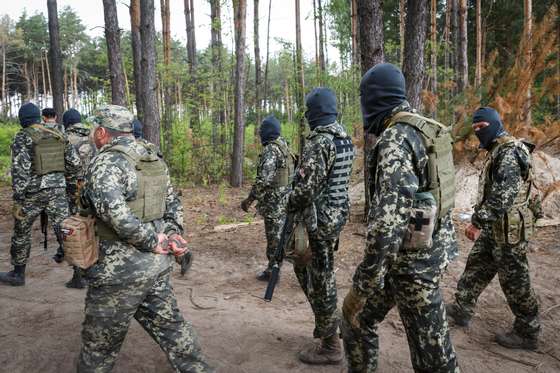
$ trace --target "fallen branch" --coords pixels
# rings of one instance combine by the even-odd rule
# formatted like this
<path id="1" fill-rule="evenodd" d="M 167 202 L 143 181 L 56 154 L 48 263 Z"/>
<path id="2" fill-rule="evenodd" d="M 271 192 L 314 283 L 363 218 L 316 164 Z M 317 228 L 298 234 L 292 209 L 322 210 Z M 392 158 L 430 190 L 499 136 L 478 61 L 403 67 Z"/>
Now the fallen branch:
<path id="1" fill-rule="evenodd" d="M 194 301 L 194 289 L 190 287 L 186 289 L 189 290 L 189 299 L 193 306 L 197 309 L 202 310 L 206 310 L 215 309 L 216 307 L 211 306 L 209 307 L 201 306 Z"/>
<path id="2" fill-rule="evenodd" d="M 247 226 L 261 224 L 263 223 L 263 220 L 255 220 L 257 221 L 249 222 L 244 222 L 238 223 L 226 224 L 215 226 L 214 225 L 213 231 L 216 232 L 224 232 L 237 229 L 238 228 L 243 226 Z"/>

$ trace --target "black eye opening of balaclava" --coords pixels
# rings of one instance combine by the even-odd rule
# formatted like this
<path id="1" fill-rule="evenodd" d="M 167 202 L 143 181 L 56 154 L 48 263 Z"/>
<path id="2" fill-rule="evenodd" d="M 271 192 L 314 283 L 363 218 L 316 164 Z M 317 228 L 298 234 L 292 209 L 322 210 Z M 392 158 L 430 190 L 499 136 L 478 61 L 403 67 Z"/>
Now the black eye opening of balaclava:
<path id="1" fill-rule="evenodd" d="M 374 66 L 365 73 L 360 84 L 360 99 L 364 129 L 368 132 L 373 134 L 379 136 L 384 129 L 384 120 L 392 111 L 396 107 L 406 100 L 406 88 L 404 76 L 399 68 L 389 63 L 382 63 Z"/>

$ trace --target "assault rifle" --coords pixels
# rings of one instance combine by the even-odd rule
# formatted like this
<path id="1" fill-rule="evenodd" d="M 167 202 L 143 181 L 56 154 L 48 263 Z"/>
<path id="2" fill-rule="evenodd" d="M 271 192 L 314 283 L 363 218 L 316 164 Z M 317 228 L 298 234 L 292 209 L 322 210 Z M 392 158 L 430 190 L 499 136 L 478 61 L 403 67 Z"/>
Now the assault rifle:
<path id="1" fill-rule="evenodd" d="M 42 235 L 43 233 L 44 239 L 43 243 L 44 251 L 47 251 L 48 241 L 48 216 L 45 211 L 42 211 L 40 217 L 41 231 Z"/>
<path id="2" fill-rule="evenodd" d="M 271 270 L 271 274 L 266 290 L 264 297 L 264 301 L 271 302 L 273 294 L 279 278 L 280 266 L 284 258 L 285 251 L 286 247 L 290 241 L 292 236 L 294 232 L 295 222 L 295 217 L 296 213 L 292 212 L 293 213 L 287 213 L 282 230 L 279 242 L 274 254 L 273 259 L 274 263 Z"/>

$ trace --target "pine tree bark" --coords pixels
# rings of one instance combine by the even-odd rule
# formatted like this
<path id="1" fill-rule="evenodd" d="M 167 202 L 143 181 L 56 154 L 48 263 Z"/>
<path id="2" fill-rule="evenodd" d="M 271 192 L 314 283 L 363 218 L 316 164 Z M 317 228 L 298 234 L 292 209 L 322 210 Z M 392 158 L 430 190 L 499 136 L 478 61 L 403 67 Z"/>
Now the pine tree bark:
<path id="1" fill-rule="evenodd" d="M 407 0 L 407 13 L 405 29 L 405 52 L 403 64 L 403 73 L 406 79 L 407 93 L 408 100 L 413 108 L 421 109 L 421 93 L 425 70 L 424 63 L 424 49 L 426 38 L 426 33 L 428 10 L 428 0 Z"/>
<path id="2" fill-rule="evenodd" d="M 326 70 L 324 45 L 325 41 L 324 28 L 324 22 L 323 11 L 322 0 L 317 0 L 317 7 L 318 5 L 317 11 L 319 31 L 319 65 L 321 73 L 324 74 L 325 70 Z M 299 5 L 299 0 L 298 3 Z"/>
<path id="3" fill-rule="evenodd" d="M 475 79 L 475 87 L 479 88 L 481 84 L 482 74 L 482 29 L 481 4 L 481 0 L 476 0 L 476 56 Z"/>
<path id="4" fill-rule="evenodd" d="M 271 12 L 271 8 L 272 0 L 269 0 L 268 13 L 267 29 L 266 50 L 265 74 L 264 79 L 264 91 L 263 98 L 264 108 L 268 111 L 268 103 L 269 99 L 268 94 L 268 81 L 269 63 L 270 49 L 269 51 L 270 41 L 270 32 Z"/>
<path id="5" fill-rule="evenodd" d="M 406 11 L 406 0 L 399 0 L 399 29 L 400 51 L 400 63 L 401 69 L 402 69 L 404 61 L 404 53 L 405 33 Z"/>
<path id="6" fill-rule="evenodd" d="M 525 59 L 525 69 L 532 69 L 532 65 L 533 55 L 532 50 L 533 46 L 532 39 L 532 0 L 524 0 L 524 36 L 527 42 L 526 44 Z M 527 85 L 526 99 L 524 107 L 524 121 L 526 126 L 530 128 L 532 121 L 531 109 L 532 103 L 532 96 L 531 92 L 532 88 L 532 82 L 528 82 Z"/>
<path id="7" fill-rule="evenodd" d="M 258 141 L 257 136 L 257 130 L 260 125 L 261 121 L 261 83 L 261 62 L 259 42 L 259 0 L 254 0 L 254 30 L 253 34 L 254 38 L 255 69 L 255 109 L 256 113 L 255 134 L 254 138 L 256 144 Z"/>
<path id="8" fill-rule="evenodd" d="M 303 57 L 301 35 L 301 25 L 300 4 L 300 0 L 295 0 L 296 33 L 296 66 L 298 82 L 298 88 L 297 93 L 298 97 L 297 101 L 298 105 L 299 129 L 298 133 L 299 151 L 301 157 L 303 151 L 304 144 L 305 122 L 304 114 L 305 102 L 304 82 L 303 61 Z M 321 6 L 321 1 L 319 0 L 319 10 Z M 320 14 L 320 23 L 322 18 Z M 321 13 L 321 10 L 318 12 Z"/>
<path id="9" fill-rule="evenodd" d="M 142 51 L 140 29 L 140 0 L 131 0 L 129 9 L 131 22 L 131 41 L 133 64 L 134 86 L 135 100 L 137 112 L 137 117 L 142 123 L 144 119 L 144 103 L 143 105 L 144 96 L 142 90 L 143 85 L 142 78 L 142 69 L 141 65 L 142 55 Z"/>
<path id="10" fill-rule="evenodd" d="M 454 93 L 458 91 L 457 87 L 459 78 L 458 76 L 459 44 L 459 0 L 449 0 L 450 4 L 451 32 L 451 56 L 450 60 L 453 73 L 453 81 L 455 82 Z"/>
<path id="11" fill-rule="evenodd" d="M 170 73 L 171 53 L 171 42 L 170 19 L 170 0 L 160 0 L 161 15 L 162 23 L 162 35 L 163 57 L 164 69 L 162 78 L 163 106 L 163 119 L 162 123 L 164 144 L 164 154 L 169 159 L 172 153 L 172 138 L 173 106 L 173 84 L 171 81 Z"/>
<path id="12" fill-rule="evenodd" d="M 358 28 L 358 43 L 360 47 L 361 74 L 365 74 L 370 68 L 379 63 L 384 62 L 384 43 L 383 16 L 382 1 L 378 0 L 357 0 Z"/>
<path id="13" fill-rule="evenodd" d="M 195 131 L 199 131 L 200 127 L 199 112 L 199 103 L 200 99 L 198 83 L 197 70 L 196 38 L 195 31 L 194 5 L 192 0 L 184 0 L 187 41 L 187 59 L 191 81 L 190 99 L 191 99 L 190 125 Z"/>
<path id="14" fill-rule="evenodd" d="M 112 104 L 122 106 L 126 106 L 126 100 L 125 83 L 120 43 L 120 31 L 118 23 L 116 0 L 103 0 L 105 27 L 105 35 L 107 47 L 108 62 L 110 75 L 112 98 Z"/>
<path id="15" fill-rule="evenodd" d="M 223 85 L 221 77 L 223 76 L 222 67 L 222 38 L 221 33 L 222 29 L 221 24 L 221 0 L 210 0 L 211 12 L 211 39 L 212 61 L 214 70 L 213 89 L 214 95 L 213 99 L 215 107 L 213 109 L 213 128 L 212 136 L 214 145 L 217 145 L 218 141 L 218 129 L 220 129 L 220 143 L 225 145 L 225 113 L 223 95 Z"/>
<path id="16" fill-rule="evenodd" d="M 438 49 L 437 44 L 437 0 L 431 0 L 431 45 L 430 52 L 432 76 L 431 80 L 433 84 L 431 84 L 433 95 L 437 94 L 437 53 Z M 434 107 L 433 117 L 435 117 L 435 109 Z"/>
<path id="17" fill-rule="evenodd" d="M 235 97 L 234 120 L 234 135 L 231 170 L 230 180 L 232 187 L 241 187 L 243 180 L 244 142 L 244 137 L 245 119 L 244 115 L 245 109 L 245 86 L 246 82 L 245 75 L 245 56 L 246 34 L 246 0 L 233 0 L 236 56 L 234 97 Z"/>
<path id="18" fill-rule="evenodd" d="M 64 111 L 63 82 L 63 63 L 60 45 L 59 26 L 58 19 L 57 4 L 56 0 L 47 0 L 50 47 L 49 55 L 52 72 L 53 104 L 54 108 L 58 115 L 62 115 Z"/>
<path id="19" fill-rule="evenodd" d="M 457 86 L 459 93 L 463 92 L 469 85 L 468 74 L 468 66 L 467 45 L 468 41 L 467 26 L 467 0 L 459 0 L 459 6 L 458 10 L 459 20 L 459 28 L 457 66 L 458 79 L 457 80 Z"/>
<path id="20" fill-rule="evenodd" d="M 314 31 L 314 36 L 315 58 L 315 63 L 316 83 L 320 82 L 320 68 L 319 49 L 317 25 L 318 20 L 317 13 L 317 6 L 316 4 L 317 0 L 313 0 L 313 9 Z"/>
<path id="21" fill-rule="evenodd" d="M 143 84 L 142 89 L 144 97 L 144 134 L 147 140 L 160 148 L 160 120 L 157 97 L 156 66 L 155 32 L 154 21 L 154 0 L 140 0 L 141 18 L 142 68 Z"/>

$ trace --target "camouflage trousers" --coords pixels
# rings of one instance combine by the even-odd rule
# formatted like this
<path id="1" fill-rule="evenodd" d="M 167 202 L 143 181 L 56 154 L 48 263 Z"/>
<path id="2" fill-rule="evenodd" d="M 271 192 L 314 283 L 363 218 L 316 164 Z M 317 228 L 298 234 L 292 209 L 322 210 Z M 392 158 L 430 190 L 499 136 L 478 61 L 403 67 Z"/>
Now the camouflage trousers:
<path id="1" fill-rule="evenodd" d="M 452 373 L 459 372 L 456 355 L 451 341 L 445 312 L 445 308 L 439 286 L 439 276 L 429 277 L 397 276 L 387 275 L 385 279 L 385 285 L 380 293 L 376 293 L 368 299 L 359 317 L 360 329 L 352 327 L 348 321 L 343 319 L 341 327 L 349 373 L 365 373 L 375 372 L 378 364 L 379 348 L 378 326 L 384 319 L 389 311 L 396 305 L 406 332 L 411 356 L 411 361 L 415 372 L 429 373 Z"/>
<path id="2" fill-rule="evenodd" d="M 282 216 L 265 216 L 264 219 L 265 231 L 267 244 L 266 251 L 266 255 L 269 262 L 268 264 L 268 268 L 272 267 L 273 258 L 279 242 L 283 224 L 284 222 L 285 216 L 281 215 Z"/>
<path id="3" fill-rule="evenodd" d="M 25 265 L 30 255 L 31 245 L 31 232 L 32 226 L 37 217 L 44 211 L 48 216 L 49 222 L 53 225 L 60 224 L 69 214 L 65 188 L 50 188 L 41 190 L 28 197 L 23 201 L 22 208 L 23 219 L 15 219 L 14 228 L 11 244 L 11 261 L 13 265 Z"/>
<path id="4" fill-rule="evenodd" d="M 176 299 L 170 284 L 170 271 L 165 272 L 154 278 L 147 278 L 133 283 L 100 285 L 90 283 L 86 297 L 85 316 L 82 332 L 82 343 L 77 372 L 110 372 L 127 333 L 132 318 L 136 319 L 140 324 L 159 345 L 166 354 L 176 372 L 190 372 L 197 373 L 213 371 L 204 360 L 191 323 L 185 320 L 178 309 Z"/>
<path id="5" fill-rule="evenodd" d="M 515 245 L 498 245 L 488 232 L 483 230 L 482 235 L 475 243 L 468 257 L 465 269 L 458 283 L 455 296 L 458 307 L 466 316 L 472 316 L 479 296 L 497 274 L 502 289 L 506 297 L 509 306 L 515 316 L 514 329 L 519 335 L 530 337 L 537 337 L 540 331 L 538 302 L 530 283 L 529 266 L 527 258 L 527 243 L 523 242 Z"/>
<path id="6" fill-rule="evenodd" d="M 310 236 L 309 243 L 312 253 L 312 258 L 310 263 L 305 266 L 299 266 L 294 263 L 294 271 L 301 286 L 311 306 L 315 319 L 315 326 L 313 334 L 314 338 L 324 338 L 329 337 L 337 333 L 338 325 L 339 321 L 337 313 L 337 300 L 336 277 L 334 271 L 334 251 L 337 245 L 338 239 L 320 240 Z"/>

